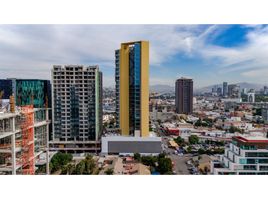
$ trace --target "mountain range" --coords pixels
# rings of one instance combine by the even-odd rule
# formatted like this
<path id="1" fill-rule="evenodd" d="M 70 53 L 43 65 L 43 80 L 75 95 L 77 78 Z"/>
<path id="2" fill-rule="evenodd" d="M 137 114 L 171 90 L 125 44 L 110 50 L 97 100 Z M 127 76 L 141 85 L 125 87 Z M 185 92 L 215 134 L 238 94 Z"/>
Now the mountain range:
<path id="1" fill-rule="evenodd" d="M 150 90 L 151 92 L 166 93 L 174 93 L 175 89 L 174 87 L 167 85 L 162 85 L 158 84 L 160 85 L 152 85 L 150 86 Z M 265 86 L 266 85 L 254 83 L 242 82 L 238 82 L 240 83 L 227 83 L 230 84 L 236 84 L 240 86 L 240 89 L 246 88 L 249 89 L 259 90 Z M 205 87 L 197 88 L 194 87 L 194 93 L 198 93 L 211 92 L 212 88 L 215 87 L 222 87 L 222 82 L 221 84 L 217 84 L 211 85 Z"/>

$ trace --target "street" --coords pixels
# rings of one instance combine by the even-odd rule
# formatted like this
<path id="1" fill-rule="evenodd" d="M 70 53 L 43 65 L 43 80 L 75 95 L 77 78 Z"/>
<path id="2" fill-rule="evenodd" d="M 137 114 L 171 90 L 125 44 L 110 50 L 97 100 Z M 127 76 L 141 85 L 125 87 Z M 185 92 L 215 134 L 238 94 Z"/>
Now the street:
<path id="1" fill-rule="evenodd" d="M 176 155 L 173 154 L 169 155 L 169 156 L 173 162 L 174 164 L 174 172 L 176 172 L 176 174 L 181 175 L 186 175 L 190 174 L 190 173 L 186 164 L 187 161 L 191 159 L 191 155 L 190 157 L 189 154 L 187 154 L 180 156 L 182 155 Z"/>

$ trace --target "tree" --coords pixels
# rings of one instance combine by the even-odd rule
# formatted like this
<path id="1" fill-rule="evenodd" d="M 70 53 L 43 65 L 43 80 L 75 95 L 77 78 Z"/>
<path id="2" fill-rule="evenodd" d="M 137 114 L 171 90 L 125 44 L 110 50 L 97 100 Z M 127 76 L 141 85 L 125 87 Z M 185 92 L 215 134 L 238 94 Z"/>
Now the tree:
<path id="1" fill-rule="evenodd" d="M 69 175 L 73 174 L 73 173 L 75 170 L 75 165 L 73 164 L 69 164 L 66 166 L 67 174 Z"/>
<path id="2" fill-rule="evenodd" d="M 187 147 L 187 152 L 190 153 L 192 152 L 192 147 L 190 146 Z"/>
<path id="3" fill-rule="evenodd" d="M 134 155 L 134 159 L 138 161 L 141 161 L 141 157 L 140 153 L 135 153 Z"/>
<path id="4" fill-rule="evenodd" d="M 205 154 L 207 152 L 203 149 L 202 148 L 198 149 L 198 154 Z"/>
<path id="5" fill-rule="evenodd" d="M 50 164 L 50 168 L 51 172 L 52 173 L 61 169 L 70 162 L 71 162 L 73 158 L 71 154 L 64 153 L 60 153 L 60 152 L 56 154 L 55 154 L 51 160 Z"/>
<path id="6" fill-rule="evenodd" d="M 142 164 L 149 166 L 155 167 L 155 163 L 157 162 L 157 157 L 149 156 L 142 156 L 141 159 Z"/>
<path id="7" fill-rule="evenodd" d="M 160 158 L 159 158 L 158 162 L 157 171 L 161 174 L 168 174 L 172 173 L 172 162 L 170 158 L 162 157 Z"/>
<path id="8" fill-rule="evenodd" d="M 76 165 L 75 174 L 80 175 L 84 174 L 85 168 L 86 168 L 85 165 L 85 161 L 83 160 L 81 161 Z"/>
<path id="9" fill-rule="evenodd" d="M 173 140 L 178 144 L 179 145 L 185 144 L 183 143 L 185 142 L 184 139 L 179 136 Z"/>
<path id="10" fill-rule="evenodd" d="M 234 126 L 231 126 L 229 130 L 230 133 L 234 133 L 237 132 L 241 133 L 241 129 L 238 128 Z"/>
<path id="11" fill-rule="evenodd" d="M 194 135 L 191 135 L 188 140 L 189 140 L 189 143 L 192 144 L 196 144 L 200 141 L 199 140 L 198 136 Z"/>
<path id="12" fill-rule="evenodd" d="M 114 173 L 112 168 L 108 168 L 105 172 L 106 175 L 113 175 L 113 173 Z"/>
<path id="13" fill-rule="evenodd" d="M 90 155 L 88 155 L 84 161 L 85 161 L 85 172 L 84 170 L 83 174 L 92 174 L 96 166 L 96 164 L 92 156 Z"/>

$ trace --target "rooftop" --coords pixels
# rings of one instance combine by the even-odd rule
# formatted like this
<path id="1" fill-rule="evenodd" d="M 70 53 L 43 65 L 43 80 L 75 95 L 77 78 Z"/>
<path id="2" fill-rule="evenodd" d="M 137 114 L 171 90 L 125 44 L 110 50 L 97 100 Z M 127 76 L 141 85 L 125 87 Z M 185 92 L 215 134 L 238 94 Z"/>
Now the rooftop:
<path id="1" fill-rule="evenodd" d="M 235 136 L 234 138 L 239 141 L 245 143 L 268 143 L 268 138 L 260 136 Z"/>

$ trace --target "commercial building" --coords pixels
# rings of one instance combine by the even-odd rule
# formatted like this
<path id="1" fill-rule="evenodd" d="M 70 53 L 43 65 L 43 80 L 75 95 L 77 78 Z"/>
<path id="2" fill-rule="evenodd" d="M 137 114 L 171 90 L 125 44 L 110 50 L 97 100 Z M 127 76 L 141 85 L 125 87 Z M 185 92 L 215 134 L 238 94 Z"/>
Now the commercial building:
<path id="1" fill-rule="evenodd" d="M 56 150 L 80 152 L 100 150 L 99 143 L 100 136 L 102 132 L 102 73 L 100 71 L 98 66 L 91 66 L 85 67 L 81 65 L 64 65 L 66 66 L 54 65 L 52 71 L 52 77 L 53 91 L 52 95 L 53 101 L 53 141 L 50 142 L 50 146 L 52 150 Z"/>
<path id="2" fill-rule="evenodd" d="M 0 87 L 1 99 L 9 99 L 9 98 L 12 94 L 13 93 L 12 86 L 12 80 L 6 79 L 0 79 Z"/>
<path id="3" fill-rule="evenodd" d="M 242 91 L 243 94 L 247 94 L 248 93 L 247 88 L 243 88 Z"/>
<path id="4" fill-rule="evenodd" d="M 0 174 L 34 174 L 38 168 L 37 161 L 41 155 L 41 154 L 46 153 L 48 156 L 48 144 L 49 126 L 50 122 L 48 113 L 48 109 L 40 108 L 33 108 L 33 105 L 23 106 L 19 107 L 15 107 L 14 99 L 12 99 L 10 105 L 4 108 L 0 108 Z M 48 165 L 48 159 L 42 164 L 46 164 L 46 172 L 48 173 L 49 166 Z"/>
<path id="5" fill-rule="evenodd" d="M 262 113 L 262 117 L 264 121 L 264 123 L 266 123 L 267 125 L 268 121 L 268 108 L 266 107 L 264 107 L 261 109 Z"/>
<path id="6" fill-rule="evenodd" d="M 217 89 L 217 96 L 222 96 L 222 89 L 223 88 L 219 87 Z"/>
<path id="7" fill-rule="evenodd" d="M 120 50 L 115 50 L 115 70 L 116 92 L 116 104 L 117 122 L 119 122 L 119 127 L 121 130 L 122 135 L 127 136 L 131 135 L 132 136 L 136 135 L 138 136 L 145 137 L 149 136 L 149 41 L 136 41 L 132 42 L 122 43 Z"/>
<path id="8" fill-rule="evenodd" d="M 231 84 L 229 85 L 228 86 L 228 94 L 229 98 L 239 98 L 241 97 L 240 90 L 240 86 L 235 84 Z"/>
<path id="9" fill-rule="evenodd" d="M 223 97 L 227 97 L 228 95 L 228 83 L 227 82 L 223 82 Z"/>
<path id="10" fill-rule="evenodd" d="M 193 80 L 191 79 L 184 78 L 182 77 L 176 81 L 175 88 L 175 96 L 176 112 L 180 114 L 191 114 L 193 111 Z"/>
<path id="11" fill-rule="evenodd" d="M 115 154 L 128 155 L 132 155 L 135 153 L 139 153 L 143 155 L 156 155 L 162 152 L 162 148 L 161 143 L 162 145 L 161 137 L 136 137 L 116 136 L 111 136 L 107 137 L 102 137 L 102 153 L 105 154 Z"/>
<path id="12" fill-rule="evenodd" d="M 268 87 L 266 86 L 264 86 L 263 90 L 263 94 L 266 95 L 268 94 Z"/>
<path id="13" fill-rule="evenodd" d="M 244 175 L 268 175 L 268 138 L 263 137 L 259 136 L 234 136 L 229 146 L 225 148 L 225 153 L 220 158 L 220 160 L 216 160 L 211 162 L 211 173 L 221 175 L 229 174 Z"/>
<path id="14" fill-rule="evenodd" d="M 247 98 L 249 103 L 254 103 L 255 101 L 255 93 L 251 92 L 249 93 L 247 93 Z"/>
<path id="15" fill-rule="evenodd" d="M 131 154 L 135 153 L 148 154 L 158 154 L 162 152 L 161 139 L 160 137 L 156 137 L 154 133 L 149 131 L 149 41 L 137 41 L 133 42 L 122 43 L 120 49 L 115 51 L 115 72 L 116 94 L 116 114 L 117 112 L 116 120 L 121 134 L 109 133 L 102 137 L 102 154 Z"/>

